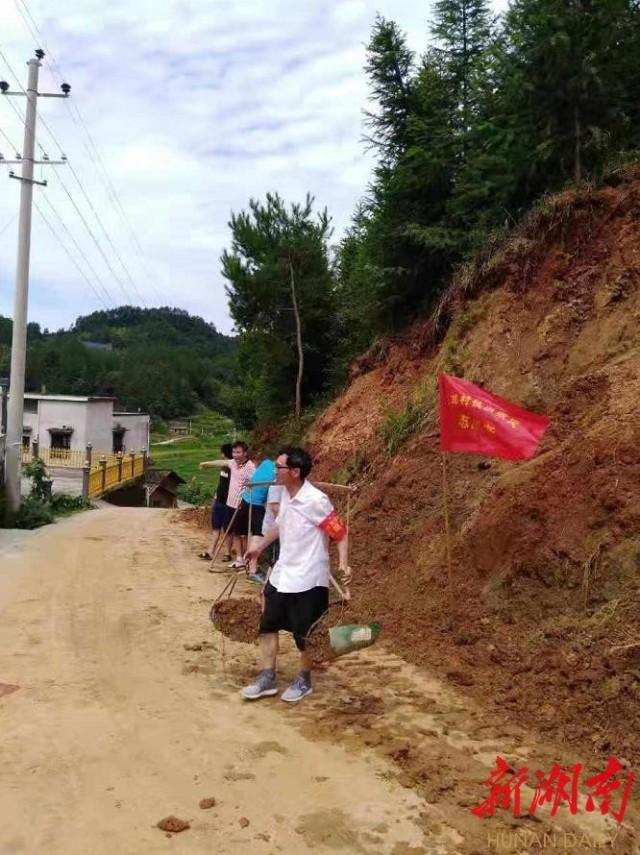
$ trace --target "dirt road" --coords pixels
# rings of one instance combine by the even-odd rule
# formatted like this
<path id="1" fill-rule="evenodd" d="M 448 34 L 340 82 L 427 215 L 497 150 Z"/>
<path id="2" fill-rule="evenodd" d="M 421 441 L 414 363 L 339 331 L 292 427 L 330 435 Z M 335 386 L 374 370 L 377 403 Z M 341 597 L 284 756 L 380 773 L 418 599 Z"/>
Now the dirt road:
<path id="1" fill-rule="evenodd" d="M 488 719 L 480 709 L 381 649 L 348 657 L 317 677 L 315 694 L 293 709 L 277 698 L 244 704 L 237 693 L 253 672 L 255 649 L 226 642 L 224 654 L 208 620 L 208 605 L 225 578 L 209 574 L 194 555 L 201 542 L 171 512 L 112 508 L 88 512 L 37 533 L 0 557 L 0 731 L 3 737 L 0 770 L 0 854 L 95 855 L 99 853 L 271 853 L 344 852 L 404 855 L 488 852 L 498 843 L 498 851 L 557 851 L 568 838 L 574 853 L 593 851 L 594 840 L 619 853 L 636 853 L 633 815 L 628 814 L 623 830 L 597 813 L 548 821 L 548 810 L 524 821 L 506 813 L 484 822 L 468 811 L 486 796 L 483 785 L 498 753 L 512 763 L 550 769 L 554 760 L 565 761 L 559 747 L 534 743 L 527 734 Z M 191 822 L 191 828 L 169 838 L 154 825 L 169 813 Z M 557 835 L 551 848 L 519 845 L 514 833 Z M 280 676 L 283 687 L 297 668 L 292 644 L 286 641 Z M 214 797 L 215 807 L 200 809 L 200 800 Z"/>

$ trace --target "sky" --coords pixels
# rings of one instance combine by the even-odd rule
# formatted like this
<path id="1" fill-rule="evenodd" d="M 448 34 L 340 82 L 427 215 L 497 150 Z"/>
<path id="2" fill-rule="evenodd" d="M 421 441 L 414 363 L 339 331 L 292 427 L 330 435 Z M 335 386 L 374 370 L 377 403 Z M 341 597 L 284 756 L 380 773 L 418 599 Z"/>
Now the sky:
<path id="1" fill-rule="evenodd" d="M 37 166 L 36 179 L 47 180 L 47 187 L 35 186 L 28 318 L 51 330 L 69 326 L 77 316 L 123 304 L 177 306 L 213 322 L 222 333 L 233 333 L 218 257 L 230 241 L 229 214 L 246 208 L 250 200 L 275 190 L 289 202 L 303 201 L 308 191 L 333 216 L 333 243 L 339 240 L 368 181 L 373 161 L 362 145 L 362 114 L 368 95 L 364 72 L 365 46 L 377 12 L 395 21 L 406 33 L 410 47 L 420 54 L 428 42 L 430 4 L 406 0 L 223 0 L 64 0 L 0 0 L 0 77 L 18 89 L 12 70 L 25 86 L 26 63 L 37 46 L 48 52 L 40 72 L 39 92 L 59 92 L 62 80 L 72 85 L 71 100 L 39 98 L 38 157 L 68 158 L 67 166 Z M 12 166 L 0 165 L 0 315 L 12 316 L 20 183 L 7 177 Z M 0 153 L 9 161 L 21 147 L 24 128 L 19 114 L 24 112 L 24 97 L 0 97 Z M 506 0 L 493 0 L 495 13 L 505 9 Z"/>

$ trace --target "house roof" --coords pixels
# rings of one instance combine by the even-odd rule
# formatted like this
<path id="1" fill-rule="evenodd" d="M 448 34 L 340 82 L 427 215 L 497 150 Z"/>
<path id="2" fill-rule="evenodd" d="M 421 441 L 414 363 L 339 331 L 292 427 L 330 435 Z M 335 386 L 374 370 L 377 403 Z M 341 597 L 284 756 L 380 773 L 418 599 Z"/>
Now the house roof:
<path id="1" fill-rule="evenodd" d="M 113 347 L 112 343 L 106 343 L 102 342 L 92 341 L 83 340 L 81 343 L 89 349 L 101 350 L 106 351 L 112 351 Z"/>
<path id="2" fill-rule="evenodd" d="M 83 402 L 115 401 L 116 397 L 100 396 L 86 396 L 60 395 L 33 393 L 25 393 L 24 398 L 35 400 L 52 400 L 72 402 Z"/>
<path id="3" fill-rule="evenodd" d="M 158 484 L 151 488 L 149 492 L 149 498 L 159 493 L 163 494 L 174 499 L 176 498 L 176 494 L 163 486 Z"/>

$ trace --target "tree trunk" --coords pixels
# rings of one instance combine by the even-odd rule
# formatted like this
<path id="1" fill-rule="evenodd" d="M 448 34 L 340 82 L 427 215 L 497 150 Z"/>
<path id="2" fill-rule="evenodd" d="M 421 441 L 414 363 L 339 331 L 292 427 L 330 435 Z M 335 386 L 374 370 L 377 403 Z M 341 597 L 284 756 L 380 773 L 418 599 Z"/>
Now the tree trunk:
<path id="1" fill-rule="evenodd" d="M 295 399 L 295 414 L 296 418 L 300 418 L 302 409 L 301 396 L 301 392 L 304 363 L 304 359 L 302 343 L 301 321 L 296 296 L 293 262 L 289 259 L 290 275 L 290 282 L 292 303 L 296 326 L 296 336 L 298 356 L 298 370 L 296 382 Z"/>
<path id="2" fill-rule="evenodd" d="M 463 42 L 463 79 L 462 108 L 463 122 L 462 145 L 462 153 L 463 163 L 466 162 L 467 150 L 467 134 L 469 126 L 468 91 L 469 62 L 468 49 L 468 38 L 466 14 L 467 10 L 466 3 L 462 3 L 462 10 Z"/>
<path id="3" fill-rule="evenodd" d="M 579 106 L 577 103 L 574 107 L 574 131 L 575 139 L 574 162 L 574 177 L 576 184 L 580 183 L 582 178 L 581 147 L 581 124 Z"/>

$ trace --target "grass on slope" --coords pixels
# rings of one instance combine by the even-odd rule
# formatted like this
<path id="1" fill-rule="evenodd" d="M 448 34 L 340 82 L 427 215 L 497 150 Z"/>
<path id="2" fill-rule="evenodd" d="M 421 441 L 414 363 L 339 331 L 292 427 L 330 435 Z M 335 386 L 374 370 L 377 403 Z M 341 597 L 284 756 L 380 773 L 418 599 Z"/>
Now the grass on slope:
<path id="1" fill-rule="evenodd" d="M 218 481 L 219 469 L 198 470 L 199 463 L 205 460 L 217 459 L 221 457 L 220 448 L 223 443 L 230 442 L 235 436 L 232 422 L 219 414 L 212 411 L 208 412 L 192 417 L 192 435 L 171 444 L 157 444 L 165 440 L 167 436 L 152 438 L 151 453 L 154 467 L 164 469 L 172 469 L 186 481 L 188 485 L 180 491 L 185 499 L 194 503 L 207 502 L 213 494 Z"/>

